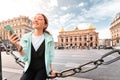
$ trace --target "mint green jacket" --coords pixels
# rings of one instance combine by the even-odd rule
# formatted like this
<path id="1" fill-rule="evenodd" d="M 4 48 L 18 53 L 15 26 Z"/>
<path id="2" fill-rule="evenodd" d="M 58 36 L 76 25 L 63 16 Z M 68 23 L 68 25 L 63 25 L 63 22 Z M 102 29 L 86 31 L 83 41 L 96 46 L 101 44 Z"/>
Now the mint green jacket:
<path id="1" fill-rule="evenodd" d="M 20 44 L 23 48 L 23 51 L 26 53 L 24 55 L 20 55 L 20 60 L 24 62 L 25 63 L 24 72 L 27 71 L 28 68 L 30 64 L 31 58 L 31 41 L 32 33 L 34 32 L 29 32 L 31 33 L 28 33 L 22 36 L 21 41 L 20 39 Z M 45 41 L 45 63 L 47 74 L 48 75 L 49 75 L 50 69 L 50 65 L 52 62 L 54 55 L 54 42 L 53 38 L 50 34 L 44 33 Z"/>

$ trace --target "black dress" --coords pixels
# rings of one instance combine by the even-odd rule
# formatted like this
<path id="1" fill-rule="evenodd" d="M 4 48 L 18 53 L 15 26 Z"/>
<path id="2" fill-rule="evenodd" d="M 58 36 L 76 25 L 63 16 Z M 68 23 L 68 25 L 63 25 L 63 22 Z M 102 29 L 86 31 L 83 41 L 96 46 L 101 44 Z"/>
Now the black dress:
<path id="1" fill-rule="evenodd" d="M 31 42 L 31 60 L 30 65 L 28 69 L 23 75 L 20 80 L 46 80 L 47 76 L 45 65 L 45 39 L 40 46 L 36 52 Z"/>

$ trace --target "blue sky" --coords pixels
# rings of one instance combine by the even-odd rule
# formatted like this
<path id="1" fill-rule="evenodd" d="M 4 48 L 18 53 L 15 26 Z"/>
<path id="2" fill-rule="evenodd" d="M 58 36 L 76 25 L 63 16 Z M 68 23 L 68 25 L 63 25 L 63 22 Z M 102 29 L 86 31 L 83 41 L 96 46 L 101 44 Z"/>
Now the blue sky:
<path id="1" fill-rule="evenodd" d="M 110 25 L 112 21 L 115 17 L 116 14 L 120 12 L 120 0 L 1 0 L 0 3 L 0 11 L 1 9 L 0 17 L 0 21 L 6 20 L 8 19 L 12 19 L 13 17 L 17 17 L 21 15 L 27 16 L 31 18 L 37 13 L 43 13 L 48 17 L 49 21 L 49 26 L 48 30 L 52 33 L 55 40 L 56 41 L 57 41 L 57 37 L 62 27 L 64 27 L 64 30 L 68 31 L 69 30 L 74 30 L 76 26 L 80 28 L 81 29 L 86 29 L 91 24 L 95 27 L 97 32 L 99 32 L 99 38 L 101 39 L 110 38 L 110 30 L 109 32 Z"/>

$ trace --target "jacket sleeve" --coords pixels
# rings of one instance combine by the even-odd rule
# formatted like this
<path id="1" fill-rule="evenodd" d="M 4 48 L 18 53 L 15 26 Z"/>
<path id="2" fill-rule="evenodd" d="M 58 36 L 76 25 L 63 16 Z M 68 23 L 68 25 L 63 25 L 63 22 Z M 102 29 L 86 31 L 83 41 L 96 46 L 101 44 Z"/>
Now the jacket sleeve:
<path id="1" fill-rule="evenodd" d="M 50 62 L 51 64 L 54 58 L 54 52 L 55 54 L 54 45 L 54 41 L 51 41 L 50 44 Z"/>
<path id="2" fill-rule="evenodd" d="M 28 59 L 27 55 L 28 56 L 27 52 L 28 46 L 26 38 L 23 36 L 20 41 L 20 45 L 22 46 L 24 53 L 24 55 L 19 55 L 20 60 L 24 62 L 26 62 Z"/>

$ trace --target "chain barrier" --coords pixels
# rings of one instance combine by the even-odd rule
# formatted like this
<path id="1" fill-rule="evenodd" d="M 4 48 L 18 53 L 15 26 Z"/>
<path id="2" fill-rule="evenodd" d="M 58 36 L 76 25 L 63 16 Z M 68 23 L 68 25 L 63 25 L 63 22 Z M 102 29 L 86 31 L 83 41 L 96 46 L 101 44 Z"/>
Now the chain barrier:
<path id="1" fill-rule="evenodd" d="M 101 58 L 94 61 L 89 61 L 85 63 L 80 65 L 80 66 L 73 68 L 62 71 L 61 72 L 56 74 L 56 76 L 48 76 L 49 79 L 56 78 L 56 77 L 61 78 L 63 78 L 74 75 L 77 73 L 85 73 L 93 70 L 97 68 L 101 65 L 108 65 L 119 60 L 120 60 L 120 50 L 118 49 L 114 49 L 116 50 L 113 50 L 101 56 Z M 16 63 L 17 63 L 22 67 L 24 68 L 24 64 L 25 66 L 24 62 L 20 61 L 18 57 L 14 54 L 12 48 L 10 50 L 6 49 L 6 51 L 7 55 L 9 50 L 10 52 L 10 54 L 13 55 L 14 59 L 15 57 Z M 109 58 L 110 59 L 109 57 L 112 55 L 115 54 L 114 55 L 118 54 L 118 56 L 113 56 L 116 57 L 110 60 L 106 60 Z M 89 67 L 86 67 L 90 65 L 93 65 Z"/>
<path id="2" fill-rule="evenodd" d="M 101 58 L 94 61 L 89 61 L 85 63 L 80 65 L 80 66 L 73 68 L 62 71 L 61 72 L 56 74 L 56 76 L 48 76 L 49 79 L 56 78 L 56 77 L 61 78 L 63 78 L 71 76 L 76 74 L 77 73 L 85 73 L 93 70 L 97 68 L 101 65 L 108 65 L 119 60 L 120 60 L 120 51 L 119 49 L 118 49 L 111 51 L 101 56 Z M 13 55 L 16 61 L 16 63 L 17 63 L 22 67 L 24 68 L 24 62 L 20 61 L 18 57 L 15 57 L 17 56 L 13 54 L 13 51 L 11 51 L 10 54 Z M 112 55 L 114 54 L 118 54 L 119 56 L 116 57 L 112 59 L 107 61 L 106 58 L 108 58 Z M 93 66 L 90 67 L 86 67 L 90 65 L 91 65 Z"/>
<path id="3" fill-rule="evenodd" d="M 94 61 L 89 61 L 85 63 L 80 65 L 80 66 L 73 68 L 62 71 L 61 72 L 56 74 L 56 76 L 48 76 L 49 79 L 56 78 L 56 77 L 61 78 L 63 78 L 71 76 L 76 74 L 77 73 L 85 73 L 93 70 L 97 68 L 101 65 L 108 65 L 119 60 L 120 60 L 120 54 L 120 50 L 118 49 L 111 51 L 103 55 L 102 56 L 101 58 Z M 24 62 L 20 61 L 18 57 L 16 57 L 16 54 L 15 56 L 11 50 L 10 54 L 13 55 L 16 61 L 16 63 L 17 63 L 22 67 L 24 68 Z M 107 61 L 106 58 L 110 58 L 108 57 L 112 55 L 113 54 L 119 54 L 119 56 L 116 57 L 112 59 Z M 90 66 L 88 65 L 92 65 L 92 66 L 88 68 L 87 66 Z"/>
<path id="4" fill-rule="evenodd" d="M 54 78 L 59 77 L 63 78 L 74 75 L 77 73 L 85 73 L 93 70 L 97 68 L 101 65 L 108 65 L 119 60 L 120 60 L 120 54 L 120 50 L 118 49 L 111 51 L 103 55 L 102 56 L 100 59 L 94 61 L 90 61 L 83 64 L 77 67 L 62 71 L 62 72 L 56 74 L 56 76 L 49 76 L 49 78 Z M 113 54 L 119 54 L 119 56 L 116 57 L 112 59 L 107 61 L 106 58 L 108 58 Z M 86 66 L 91 65 L 93 66 L 89 68 Z"/>

